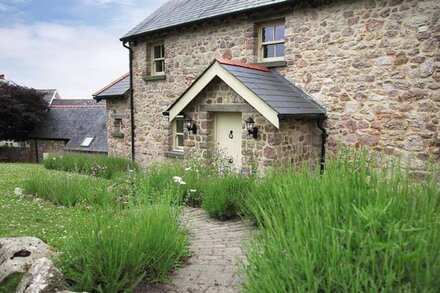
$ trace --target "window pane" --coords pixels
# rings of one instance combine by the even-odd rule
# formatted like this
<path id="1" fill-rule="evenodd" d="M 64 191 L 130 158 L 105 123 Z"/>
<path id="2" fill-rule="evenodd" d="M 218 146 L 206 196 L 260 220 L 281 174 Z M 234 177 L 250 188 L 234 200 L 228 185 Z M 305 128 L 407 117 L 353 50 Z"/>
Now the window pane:
<path id="1" fill-rule="evenodd" d="M 275 40 L 284 40 L 285 32 L 285 26 L 283 25 L 278 25 L 280 26 L 276 26 L 275 31 Z"/>
<path id="2" fill-rule="evenodd" d="M 183 147 L 184 145 L 184 139 L 183 135 L 177 135 L 177 146 L 179 147 Z"/>
<path id="3" fill-rule="evenodd" d="M 179 133 L 183 133 L 184 131 L 184 123 L 182 118 L 177 118 L 176 121 L 176 132 Z"/>
<path id="4" fill-rule="evenodd" d="M 275 53 L 276 45 L 266 45 L 264 46 L 263 47 L 263 58 L 271 58 L 275 57 Z"/>
<path id="5" fill-rule="evenodd" d="M 262 32 L 262 40 L 263 42 L 272 41 L 274 40 L 274 27 L 263 27 Z"/>
<path id="6" fill-rule="evenodd" d="M 161 48 L 161 56 L 163 59 L 165 54 L 164 51 L 164 45 L 162 45 Z"/>
<path id="7" fill-rule="evenodd" d="M 277 44 L 276 47 L 276 56 L 279 57 L 283 57 L 284 55 L 284 43 L 282 44 Z"/>
<path id="8" fill-rule="evenodd" d="M 155 70 L 156 74 L 158 72 L 163 72 L 164 70 L 164 61 L 162 60 L 158 60 L 160 61 L 155 61 Z"/>
<path id="9" fill-rule="evenodd" d="M 155 59 L 164 57 L 162 55 L 163 46 L 161 45 L 159 46 L 155 46 L 154 49 L 154 57 Z"/>

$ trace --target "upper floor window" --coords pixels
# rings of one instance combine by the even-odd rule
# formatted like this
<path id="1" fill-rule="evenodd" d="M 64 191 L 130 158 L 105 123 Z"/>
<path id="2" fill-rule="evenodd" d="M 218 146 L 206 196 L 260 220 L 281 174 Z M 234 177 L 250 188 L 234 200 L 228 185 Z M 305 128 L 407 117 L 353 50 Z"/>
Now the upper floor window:
<path id="1" fill-rule="evenodd" d="M 165 73 L 165 65 L 164 50 L 164 46 L 163 42 L 158 44 L 154 44 L 152 47 L 152 53 L 151 51 L 152 57 L 152 75 L 164 75 Z"/>
<path id="2" fill-rule="evenodd" d="M 275 61 L 284 60 L 285 50 L 285 27 L 284 20 L 281 20 L 273 22 L 267 23 L 261 25 L 259 31 L 259 60 L 264 62 L 269 61 Z"/>
<path id="3" fill-rule="evenodd" d="M 183 116 L 180 115 L 176 117 L 174 121 L 173 133 L 174 139 L 174 150 L 181 151 L 183 150 L 184 144 L 184 121 Z"/>

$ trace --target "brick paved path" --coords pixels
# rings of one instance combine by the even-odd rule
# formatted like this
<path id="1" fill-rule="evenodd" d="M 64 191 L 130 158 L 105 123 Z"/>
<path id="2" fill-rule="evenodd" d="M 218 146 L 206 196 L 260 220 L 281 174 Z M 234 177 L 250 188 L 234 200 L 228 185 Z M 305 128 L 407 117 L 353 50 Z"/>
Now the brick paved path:
<path id="1" fill-rule="evenodd" d="M 148 292 L 239 292 L 240 279 L 237 273 L 237 265 L 239 261 L 243 256 L 242 246 L 244 238 L 248 233 L 245 224 L 239 219 L 228 221 L 218 221 L 210 218 L 202 209 L 186 208 L 183 217 L 183 224 L 188 225 L 190 230 L 191 242 L 190 248 L 194 254 L 186 262 L 171 275 L 169 284 L 159 287 L 149 289 Z"/>

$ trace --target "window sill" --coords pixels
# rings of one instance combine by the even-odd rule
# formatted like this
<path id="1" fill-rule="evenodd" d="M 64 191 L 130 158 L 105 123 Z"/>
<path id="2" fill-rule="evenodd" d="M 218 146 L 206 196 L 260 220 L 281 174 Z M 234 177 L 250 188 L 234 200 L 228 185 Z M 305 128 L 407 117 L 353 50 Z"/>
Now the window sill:
<path id="1" fill-rule="evenodd" d="M 182 151 L 167 151 L 164 153 L 165 157 L 172 158 L 176 158 L 180 159 L 184 158 L 184 152 Z"/>
<path id="2" fill-rule="evenodd" d="M 113 132 L 110 134 L 114 137 L 119 138 L 123 138 L 124 136 L 124 134 L 120 132 Z"/>
<path id="3" fill-rule="evenodd" d="M 278 67 L 286 67 L 287 65 L 287 61 L 283 60 L 281 61 L 274 61 L 260 62 L 256 64 L 262 66 L 269 68 Z"/>
<path id="4" fill-rule="evenodd" d="M 166 75 L 151 75 L 147 76 L 143 76 L 143 80 L 145 81 L 149 81 L 164 80 L 166 79 Z"/>

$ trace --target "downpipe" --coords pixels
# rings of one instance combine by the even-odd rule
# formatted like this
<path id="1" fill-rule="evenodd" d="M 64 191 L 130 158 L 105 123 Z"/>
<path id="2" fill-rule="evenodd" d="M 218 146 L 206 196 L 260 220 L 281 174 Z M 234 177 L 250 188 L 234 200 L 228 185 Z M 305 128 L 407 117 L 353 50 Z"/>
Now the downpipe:
<path id="1" fill-rule="evenodd" d="M 130 90 L 129 88 L 130 94 L 130 107 L 131 127 L 131 158 L 134 163 L 135 161 L 135 130 L 134 109 L 134 96 L 133 91 L 134 93 L 133 86 L 133 82 L 132 65 L 133 51 L 130 46 L 126 46 L 127 42 L 126 40 L 124 43 L 123 41 L 123 47 L 127 48 L 129 51 L 129 65 L 130 85 Z"/>
<path id="2" fill-rule="evenodd" d="M 322 134 L 321 133 L 322 141 L 321 147 L 320 166 L 320 172 L 321 176 L 324 172 L 325 170 L 325 156 L 326 152 L 325 145 L 328 137 L 327 130 L 324 128 L 323 123 L 327 117 L 323 116 L 322 116 L 318 118 L 317 123 L 317 127 L 321 130 Z"/>

